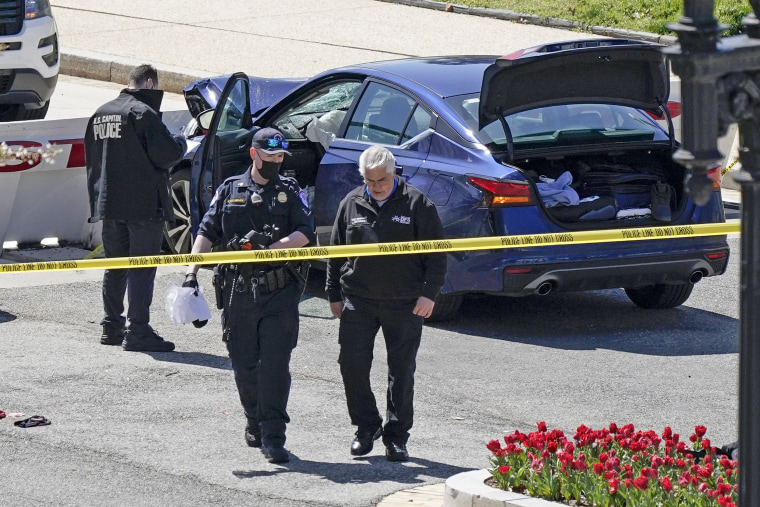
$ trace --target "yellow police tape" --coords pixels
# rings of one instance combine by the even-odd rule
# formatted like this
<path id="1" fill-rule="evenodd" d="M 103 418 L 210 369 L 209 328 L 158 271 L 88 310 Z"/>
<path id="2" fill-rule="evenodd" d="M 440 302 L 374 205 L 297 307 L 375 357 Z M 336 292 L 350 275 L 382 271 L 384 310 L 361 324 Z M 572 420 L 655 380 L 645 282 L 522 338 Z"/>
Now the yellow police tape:
<path id="1" fill-rule="evenodd" d="M 571 232 L 527 235 L 503 236 L 371 244 L 310 247 L 291 249 L 212 252 L 214 253 L 76 260 L 11 264 L 0 265 L 0 273 L 38 272 L 95 269 L 116 269 L 178 265 L 286 261 L 346 257 L 411 254 L 483 250 L 578 244 L 636 241 L 723 235 L 740 232 L 740 222 L 700 224 L 693 225 Z"/>

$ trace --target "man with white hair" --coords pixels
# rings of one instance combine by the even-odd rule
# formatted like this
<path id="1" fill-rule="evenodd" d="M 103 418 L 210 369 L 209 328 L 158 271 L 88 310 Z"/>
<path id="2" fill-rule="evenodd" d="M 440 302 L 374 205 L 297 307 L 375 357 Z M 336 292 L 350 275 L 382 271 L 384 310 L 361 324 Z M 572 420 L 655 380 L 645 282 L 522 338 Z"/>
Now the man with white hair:
<path id="1" fill-rule="evenodd" d="M 420 344 L 423 320 L 431 316 L 437 295 L 445 280 L 446 256 L 441 253 L 341 258 L 329 259 L 326 288 L 331 311 L 339 320 L 340 365 L 351 423 L 358 427 L 350 449 L 353 456 L 364 456 L 372 450 L 374 441 L 382 436 L 388 461 L 406 461 L 408 457 L 406 445 L 413 422 L 413 391 L 417 352 Z M 396 175 L 394 155 L 383 146 L 372 146 L 360 156 L 359 168 L 365 183 L 349 193 L 341 202 L 332 231 L 331 244 L 337 245 L 443 239 L 443 230 L 435 206 L 418 190 Z M 387 415 L 384 426 L 370 384 L 370 376 L 375 336 L 381 327 L 384 335 L 388 357 Z"/>

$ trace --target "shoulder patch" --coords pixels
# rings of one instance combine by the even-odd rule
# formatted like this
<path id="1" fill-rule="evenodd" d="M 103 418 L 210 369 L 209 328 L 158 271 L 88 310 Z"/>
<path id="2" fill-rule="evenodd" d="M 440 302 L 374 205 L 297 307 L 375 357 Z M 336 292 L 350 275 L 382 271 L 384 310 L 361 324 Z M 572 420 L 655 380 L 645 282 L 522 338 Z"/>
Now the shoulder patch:
<path id="1" fill-rule="evenodd" d="M 218 200 L 220 196 L 220 191 L 218 188 L 215 192 L 213 197 L 209 205 L 209 207 L 213 207 L 216 203 Z"/>
<path id="2" fill-rule="evenodd" d="M 287 177 L 280 175 L 280 181 L 282 185 L 295 194 L 298 194 L 301 190 L 298 184 L 296 179 L 291 177 Z"/>
<path id="3" fill-rule="evenodd" d="M 309 208 L 308 202 L 308 198 L 306 193 L 303 189 L 298 192 L 298 196 L 305 208 Z"/>

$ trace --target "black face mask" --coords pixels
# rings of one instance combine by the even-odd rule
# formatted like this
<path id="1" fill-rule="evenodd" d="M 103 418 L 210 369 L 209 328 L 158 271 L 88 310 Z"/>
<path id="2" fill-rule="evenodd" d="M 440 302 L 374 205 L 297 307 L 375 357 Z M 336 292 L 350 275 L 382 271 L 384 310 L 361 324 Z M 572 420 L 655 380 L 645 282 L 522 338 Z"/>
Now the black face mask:
<path id="1" fill-rule="evenodd" d="M 279 172 L 280 167 L 281 163 L 272 162 L 261 160 L 261 167 L 258 169 L 259 175 L 265 179 L 270 180 L 276 176 Z"/>

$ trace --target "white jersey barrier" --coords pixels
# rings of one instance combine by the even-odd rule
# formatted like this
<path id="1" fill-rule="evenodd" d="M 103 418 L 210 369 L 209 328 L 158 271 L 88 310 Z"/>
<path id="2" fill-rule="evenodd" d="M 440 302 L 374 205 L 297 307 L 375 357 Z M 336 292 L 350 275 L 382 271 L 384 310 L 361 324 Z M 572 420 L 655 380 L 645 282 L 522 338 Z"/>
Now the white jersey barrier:
<path id="1" fill-rule="evenodd" d="M 90 216 L 85 164 L 85 155 L 83 138 L 88 118 L 0 123 L 0 141 L 4 141 L 10 148 L 22 147 L 31 149 L 43 148 L 49 144 L 60 151 L 52 161 L 37 160 L 31 163 L 12 161 L 0 167 L 0 245 L 8 240 L 20 243 L 39 243 L 42 239 L 54 237 L 60 242 L 83 243 L 86 248 L 96 248 L 100 243 L 100 223 L 90 225 L 87 221 Z M 191 119 L 188 111 L 163 112 L 163 119 L 171 132 L 176 133 Z"/>

